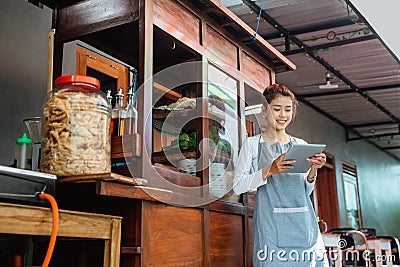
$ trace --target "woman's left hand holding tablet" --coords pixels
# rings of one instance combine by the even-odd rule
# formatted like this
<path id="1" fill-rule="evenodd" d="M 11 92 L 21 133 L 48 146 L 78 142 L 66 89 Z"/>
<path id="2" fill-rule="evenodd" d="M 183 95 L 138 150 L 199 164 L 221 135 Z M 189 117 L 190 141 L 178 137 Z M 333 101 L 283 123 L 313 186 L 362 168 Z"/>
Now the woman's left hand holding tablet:
<path id="1" fill-rule="evenodd" d="M 323 153 L 318 153 L 312 156 L 312 157 L 307 159 L 307 161 L 311 163 L 311 168 L 318 169 L 324 166 L 326 162 L 326 155 Z"/>

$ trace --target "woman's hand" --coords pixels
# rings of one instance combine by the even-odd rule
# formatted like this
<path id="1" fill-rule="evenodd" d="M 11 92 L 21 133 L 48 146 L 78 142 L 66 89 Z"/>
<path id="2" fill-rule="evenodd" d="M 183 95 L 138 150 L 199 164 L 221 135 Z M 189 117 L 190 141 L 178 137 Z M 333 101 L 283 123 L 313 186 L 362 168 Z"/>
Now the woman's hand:
<path id="1" fill-rule="evenodd" d="M 276 174 L 281 173 L 283 172 L 291 169 L 295 167 L 294 166 L 293 164 L 297 161 L 293 160 L 283 160 L 287 153 L 283 153 L 277 158 L 273 161 L 271 165 L 263 169 L 263 179 L 265 179 L 270 176 Z"/>
<path id="2" fill-rule="evenodd" d="M 307 159 L 307 161 L 311 163 L 311 169 L 315 169 L 316 170 L 324 166 L 326 162 L 326 155 L 323 153 L 318 153 L 312 156 L 312 157 Z"/>

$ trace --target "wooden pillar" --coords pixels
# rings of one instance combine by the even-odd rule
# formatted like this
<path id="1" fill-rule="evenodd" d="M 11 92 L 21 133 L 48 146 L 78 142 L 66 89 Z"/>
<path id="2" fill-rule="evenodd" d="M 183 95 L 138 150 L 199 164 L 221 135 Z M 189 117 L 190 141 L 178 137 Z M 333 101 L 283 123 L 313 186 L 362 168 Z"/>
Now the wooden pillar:
<path id="1" fill-rule="evenodd" d="M 138 169 L 139 173 L 135 175 L 138 177 L 143 177 L 149 180 L 150 185 L 151 183 L 150 178 L 152 171 L 151 163 L 152 141 L 152 104 L 151 106 L 152 100 L 153 84 L 152 80 L 153 72 L 153 0 L 139 0 L 139 77 L 139 89 L 137 92 L 137 106 L 139 111 L 138 125 L 139 131 L 142 135 L 142 158 L 141 165 Z"/>

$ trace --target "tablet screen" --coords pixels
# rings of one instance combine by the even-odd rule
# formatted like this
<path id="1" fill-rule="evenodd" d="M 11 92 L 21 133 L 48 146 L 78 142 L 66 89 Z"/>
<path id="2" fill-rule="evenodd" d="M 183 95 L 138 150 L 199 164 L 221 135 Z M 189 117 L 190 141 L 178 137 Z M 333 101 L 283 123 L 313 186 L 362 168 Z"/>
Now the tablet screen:
<path id="1" fill-rule="evenodd" d="M 286 157 L 285 155 L 284 160 L 291 160 L 293 159 L 297 161 L 294 164 L 294 168 L 284 172 L 288 173 L 303 173 L 307 172 L 311 165 L 306 159 L 312 157 L 314 154 L 322 152 L 326 147 L 326 145 L 324 144 L 298 144 L 296 143 L 292 145 L 292 146 L 288 151 Z"/>

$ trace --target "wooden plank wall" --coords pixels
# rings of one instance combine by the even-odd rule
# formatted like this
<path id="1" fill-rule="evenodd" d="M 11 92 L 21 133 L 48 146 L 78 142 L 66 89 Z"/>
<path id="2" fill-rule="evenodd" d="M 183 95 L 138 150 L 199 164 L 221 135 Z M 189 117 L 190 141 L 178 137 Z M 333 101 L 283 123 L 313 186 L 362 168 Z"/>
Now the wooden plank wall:
<path id="1" fill-rule="evenodd" d="M 230 40 L 227 34 L 220 34 L 218 29 L 207 23 L 202 23 L 201 17 L 191 12 L 175 1 L 169 0 L 155 0 L 153 9 L 154 13 L 154 24 L 197 52 L 205 56 L 205 58 L 220 66 L 223 65 L 236 69 L 240 69 L 245 76 L 253 82 L 250 86 L 256 85 L 258 90 L 262 91 L 263 89 L 274 81 L 273 77 L 274 73 L 265 63 L 262 64 L 252 56 L 244 50 L 239 54 L 239 50 L 244 49 L 234 44 L 234 40 Z"/>
<path id="2" fill-rule="evenodd" d="M 238 62 L 237 58 L 238 52 L 238 47 L 225 38 L 212 28 L 208 24 L 205 30 L 206 35 L 205 39 L 205 43 L 204 45 L 207 52 L 208 58 L 215 63 L 225 64 L 233 68 L 238 69 Z"/>
<path id="3" fill-rule="evenodd" d="M 143 222 L 144 240 L 148 240 L 148 244 L 144 243 L 142 245 L 143 253 L 149 261 L 148 266 L 205 266 L 205 257 L 209 257 L 210 261 L 209 266 L 228 266 L 232 267 L 245 265 L 244 248 L 243 250 L 244 238 L 244 233 L 243 220 L 241 215 L 210 211 L 207 218 L 203 209 L 177 207 L 155 202 L 147 202 L 147 219 Z M 203 223 L 208 218 L 209 226 L 208 241 L 205 237 Z M 207 251 L 204 250 L 207 242 L 210 246 Z"/>
<path id="4" fill-rule="evenodd" d="M 204 266 L 204 247 L 203 243 L 204 237 L 204 232 L 202 216 L 203 212 L 201 209 L 184 208 L 172 206 L 151 201 L 149 211 L 149 220 L 145 221 L 144 231 L 148 230 L 142 234 L 148 234 L 149 244 L 143 244 L 142 249 L 148 251 L 148 266 Z"/>
<path id="5" fill-rule="evenodd" d="M 252 248 L 253 246 L 253 217 L 248 217 L 248 239 L 247 246 L 248 251 L 247 262 L 248 266 L 252 266 L 251 262 L 253 250 Z"/>
<path id="6" fill-rule="evenodd" d="M 200 28 L 201 22 L 199 18 L 184 8 L 179 4 L 175 1 L 165 0 L 155 0 L 153 7 L 153 16 L 154 24 L 177 39 L 191 48 L 198 51 L 202 51 L 203 50 L 200 44 L 200 33 L 201 29 Z"/>
<path id="7" fill-rule="evenodd" d="M 107 0 L 100 0 L 96 1 L 90 0 L 83 0 L 63 8 L 59 8 L 57 27 L 57 32 L 56 36 L 58 42 L 72 39 L 86 34 L 131 22 L 137 20 L 139 16 L 139 8 L 138 1 L 132 0 L 115 0 L 111 1 Z"/>
<path id="8" fill-rule="evenodd" d="M 243 233 L 244 229 L 242 216 L 238 215 L 209 211 L 210 225 L 210 266 L 228 266 L 232 267 L 239 266 L 237 267 L 244 266 L 244 253 L 243 244 L 244 246 Z"/>
<path id="9" fill-rule="evenodd" d="M 241 54 L 241 69 L 242 73 L 252 81 L 253 81 L 257 88 L 254 88 L 262 92 L 269 85 L 270 85 L 272 81 L 271 78 L 271 71 L 257 61 L 246 53 L 244 52 L 242 53 Z"/>

